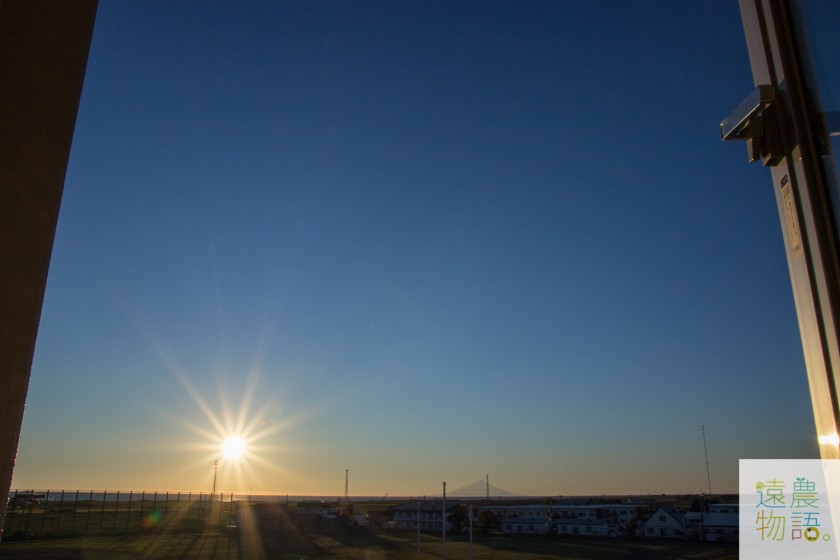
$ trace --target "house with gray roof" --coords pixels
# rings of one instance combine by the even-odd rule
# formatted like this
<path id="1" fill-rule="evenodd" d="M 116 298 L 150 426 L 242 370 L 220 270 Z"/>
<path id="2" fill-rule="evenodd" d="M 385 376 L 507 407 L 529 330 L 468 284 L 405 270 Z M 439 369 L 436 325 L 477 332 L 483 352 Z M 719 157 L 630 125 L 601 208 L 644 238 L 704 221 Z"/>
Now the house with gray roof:
<path id="1" fill-rule="evenodd" d="M 640 526 L 640 530 L 641 536 L 648 538 L 665 538 L 686 539 L 685 521 L 683 514 L 675 509 L 674 506 L 659 506 Z"/>

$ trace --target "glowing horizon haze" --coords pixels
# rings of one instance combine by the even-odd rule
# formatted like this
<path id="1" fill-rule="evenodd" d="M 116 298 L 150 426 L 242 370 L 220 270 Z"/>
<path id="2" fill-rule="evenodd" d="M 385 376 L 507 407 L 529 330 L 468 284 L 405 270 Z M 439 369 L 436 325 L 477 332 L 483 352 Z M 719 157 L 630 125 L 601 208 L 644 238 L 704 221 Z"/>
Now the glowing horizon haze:
<path id="1" fill-rule="evenodd" d="M 753 87 L 737 5 L 731 2 L 472 2 L 129 2 L 102 0 L 99 8 L 62 204 L 12 488 L 210 491 L 215 473 L 219 493 L 344 496 L 345 469 L 349 469 L 351 496 L 430 496 L 485 479 L 520 496 L 708 492 L 701 426 L 706 425 L 712 492 L 737 492 L 739 458 L 817 458 L 817 444 L 777 210 L 767 169 L 748 165 L 742 146 L 721 143 L 717 124 Z M 226 457 L 222 446 L 230 437 L 241 437 L 241 457 Z"/>

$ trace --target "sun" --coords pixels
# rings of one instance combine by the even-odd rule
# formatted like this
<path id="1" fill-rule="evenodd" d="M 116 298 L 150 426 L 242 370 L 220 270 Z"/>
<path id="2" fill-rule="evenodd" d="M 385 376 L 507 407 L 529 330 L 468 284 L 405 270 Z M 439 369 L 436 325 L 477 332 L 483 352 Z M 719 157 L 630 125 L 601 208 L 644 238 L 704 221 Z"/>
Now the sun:
<path id="1" fill-rule="evenodd" d="M 182 420 L 183 425 L 200 438 L 183 444 L 201 453 L 189 467 L 194 476 L 200 469 L 210 473 L 200 483 L 202 487 L 240 492 L 244 489 L 266 484 L 262 479 L 267 473 L 290 473 L 287 469 L 281 466 L 274 455 L 286 449 L 276 444 L 276 436 L 305 419 L 311 412 L 304 415 L 291 416 L 281 415 L 278 395 L 265 397 L 261 374 L 258 370 L 250 371 L 243 386 L 240 379 L 241 393 L 239 406 L 234 403 L 235 395 L 220 377 L 218 381 L 218 401 L 211 402 L 186 373 L 174 368 L 172 372 L 184 388 L 202 415 L 198 420 Z M 212 469 L 207 470 L 207 465 L 212 465 Z M 257 407 L 257 400 L 263 402 Z"/>
<path id="2" fill-rule="evenodd" d="M 246 446 L 245 441 L 241 438 L 237 436 L 226 438 L 222 447 L 223 454 L 226 459 L 237 459 L 244 454 Z"/>

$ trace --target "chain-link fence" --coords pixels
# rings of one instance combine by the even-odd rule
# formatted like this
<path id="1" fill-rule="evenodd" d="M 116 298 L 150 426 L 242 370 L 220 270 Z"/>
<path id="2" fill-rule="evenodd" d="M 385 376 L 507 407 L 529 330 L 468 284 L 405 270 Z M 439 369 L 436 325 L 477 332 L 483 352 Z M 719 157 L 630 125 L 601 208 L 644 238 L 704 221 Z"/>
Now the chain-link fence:
<path id="1" fill-rule="evenodd" d="M 203 493 L 135 492 L 52 491 L 16 490 L 11 493 L 4 523 L 3 540 L 23 540 L 33 538 L 53 538 L 104 535 L 123 535 L 160 532 L 173 533 L 194 533 L 229 529 L 236 530 L 238 504 L 233 495 Z"/>

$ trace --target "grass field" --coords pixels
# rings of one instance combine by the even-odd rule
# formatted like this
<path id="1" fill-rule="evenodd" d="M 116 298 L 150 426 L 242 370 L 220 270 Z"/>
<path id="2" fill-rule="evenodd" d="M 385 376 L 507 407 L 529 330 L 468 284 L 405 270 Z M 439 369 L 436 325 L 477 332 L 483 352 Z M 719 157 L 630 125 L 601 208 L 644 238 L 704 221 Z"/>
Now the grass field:
<path id="1" fill-rule="evenodd" d="M 498 539 L 485 535 L 475 535 L 471 555 L 468 538 L 460 534 L 456 539 L 448 538 L 446 548 L 446 558 L 452 560 L 466 560 L 470 558 L 477 560 L 571 560 L 666 559 L 689 560 L 738 558 L 737 547 L 733 549 L 702 543 L 644 541 L 637 542 L 614 539 L 561 539 L 557 537 L 525 537 L 505 539 Z M 418 552 L 416 536 L 399 532 L 371 532 L 366 535 L 339 538 L 323 535 L 314 539 L 323 555 L 318 554 L 312 557 L 341 559 L 376 560 L 414 558 L 428 560 L 442 557 L 443 547 L 442 539 L 438 536 L 422 535 Z"/>
<path id="2" fill-rule="evenodd" d="M 387 532 L 358 531 L 331 535 L 311 534 L 305 550 L 268 541 L 262 546 L 244 547 L 241 555 L 236 541 L 222 534 L 137 536 L 128 538 L 104 537 L 0 544 L 0 560 L 147 560 L 170 559 L 193 560 L 244 560 L 280 559 L 287 554 L 304 554 L 311 559 L 336 560 L 397 560 L 408 559 L 429 560 L 442 558 L 443 545 L 440 538 L 422 535 L 419 552 L 415 535 Z M 727 549 L 708 544 L 673 542 L 619 542 L 615 540 L 559 540 L 555 538 L 512 538 L 509 549 L 497 542 L 494 546 L 488 536 L 477 536 L 471 553 L 474 560 L 620 560 L 662 560 L 666 559 L 689 560 L 738 559 L 737 549 Z M 469 543 L 460 537 L 447 542 L 447 560 L 466 560 L 470 558 Z"/>
<path id="3" fill-rule="evenodd" d="M 146 560 L 171 559 L 194 560 L 248 560 L 281 559 L 285 555 L 304 555 L 311 559 L 334 560 L 397 560 L 408 559 L 429 560 L 442 558 L 443 545 L 440 537 L 423 534 L 418 551 L 416 534 L 363 530 L 344 530 L 293 536 L 280 532 L 266 538 L 260 538 L 250 546 L 244 542 L 241 551 L 235 538 L 216 533 L 196 535 L 154 535 L 123 537 L 102 537 L 5 543 L 0 546 L 0 560 Z M 604 540 L 561 540 L 556 537 L 534 538 L 512 538 L 508 541 L 492 541 L 490 536 L 476 535 L 472 551 L 473 560 L 644 560 L 689 560 L 738 559 L 737 548 L 723 548 L 718 545 L 700 543 Z M 466 560 L 470 558 L 469 542 L 462 536 L 447 541 L 447 560 Z"/>
<path id="4" fill-rule="evenodd" d="M 162 559 L 201 560 L 261 560 L 305 557 L 309 559 L 336 560 L 429 560 L 443 558 L 443 542 L 440 534 L 423 533 L 419 540 L 415 532 L 383 529 L 377 525 L 363 528 L 348 526 L 340 520 L 309 520 L 288 514 L 286 508 L 270 504 L 237 504 L 235 508 L 239 525 L 238 534 L 226 534 L 221 523 L 233 510 L 197 509 L 194 503 L 175 500 L 168 508 L 140 502 L 111 507 L 96 503 L 93 507 L 75 504 L 72 510 L 50 507 L 30 507 L 7 524 L 6 541 L 0 543 L 0 559 L 44 560 L 153 560 Z M 476 533 L 471 548 L 466 534 L 448 535 L 446 546 L 447 560 L 644 560 L 722 560 L 738 558 L 737 546 L 708 543 L 620 538 L 604 539 L 549 536 L 507 536 Z M 155 514 L 155 523 L 146 523 L 151 512 Z M 370 515 L 377 509 L 367 505 Z"/>
<path id="5" fill-rule="evenodd" d="M 7 560 L 153 560 L 174 559 L 197 560 L 239 560 L 237 543 L 223 534 L 203 534 L 201 535 L 167 535 L 120 537 L 90 537 L 70 539 L 4 543 L 0 545 L 0 559 Z"/>

